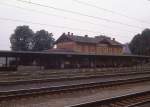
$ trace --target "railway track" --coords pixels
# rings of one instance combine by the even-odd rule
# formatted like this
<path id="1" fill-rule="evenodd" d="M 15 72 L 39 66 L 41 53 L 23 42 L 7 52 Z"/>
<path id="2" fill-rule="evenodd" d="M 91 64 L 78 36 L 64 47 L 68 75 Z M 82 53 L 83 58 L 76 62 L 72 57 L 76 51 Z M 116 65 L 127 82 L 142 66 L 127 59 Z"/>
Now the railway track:
<path id="1" fill-rule="evenodd" d="M 17 81 L 15 82 L 14 80 L 13 82 L 0 82 L 0 84 L 2 86 L 12 85 L 18 85 L 18 84 L 42 83 L 42 82 L 48 82 L 49 80 L 50 82 L 58 81 L 58 82 L 64 82 L 65 81 L 79 80 L 82 79 L 84 80 L 84 79 L 102 78 L 103 79 L 105 77 L 106 78 L 114 77 L 114 78 L 118 76 L 118 77 L 121 77 L 117 79 L 114 80 L 113 79 L 108 81 L 102 81 L 87 82 L 87 83 L 70 84 L 69 86 L 68 84 L 64 84 L 64 85 L 55 85 L 55 86 L 50 86 L 50 87 L 39 87 L 39 88 L 30 88 L 30 89 L 19 89 L 20 90 L 0 91 L 0 103 L 1 101 L 8 100 L 8 99 L 14 99 L 14 98 L 24 98 L 24 97 L 28 97 L 28 96 L 39 96 L 39 95 L 43 95 L 43 94 L 54 94 L 54 93 L 59 94 L 59 93 L 73 92 L 81 90 L 89 90 L 94 88 L 109 88 L 109 87 L 120 86 L 120 85 L 125 85 L 126 84 L 142 83 L 142 82 L 150 81 L 150 72 L 146 70 L 144 72 L 131 72 L 130 74 L 129 72 L 106 74 L 105 75 L 89 75 L 89 76 L 85 75 L 83 76 L 62 77 L 63 78 L 33 79 L 32 81 Z M 97 102 L 88 103 L 89 105 L 86 106 L 83 106 L 87 104 L 81 104 L 81 105 L 73 105 L 72 107 L 101 107 L 102 104 L 102 107 L 134 107 L 136 105 L 143 103 L 150 100 L 150 95 L 149 96 L 150 92 L 146 92 L 146 93 L 148 93 L 149 97 L 147 96 L 145 99 L 143 97 L 140 97 L 136 95 L 141 95 L 144 94 L 146 96 L 147 94 L 144 94 L 145 92 L 141 94 L 140 93 L 138 93 L 134 95 L 129 95 L 129 96 L 122 96 L 122 97 L 115 98 L 106 100 L 111 103 L 107 103 L 107 104 L 103 102 L 106 102 L 106 101 L 97 101 Z M 130 78 L 124 78 L 124 80 L 122 77 L 126 76 L 127 77 L 130 76 Z M 141 98 L 141 100 L 137 100 Z M 94 104 L 90 106 L 90 104 Z M 136 101 L 136 102 L 133 102 L 133 101 Z M 147 101 L 146 98 L 148 99 Z M 137 75 L 139 75 L 138 77 Z M 128 99 L 130 99 L 130 101 Z M 143 98 L 143 101 L 142 98 Z"/>
<path id="2" fill-rule="evenodd" d="M 33 79 L 27 80 L 29 79 L 25 80 L 21 80 L 9 81 L 0 81 L 0 85 L 8 85 L 19 84 L 23 84 L 21 83 L 25 84 L 39 82 L 54 81 L 60 81 L 69 80 L 84 79 L 92 78 L 96 78 L 109 77 L 107 78 L 117 76 L 133 75 L 148 74 L 150 74 L 150 71 L 146 70 L 142 72 L 134 72 L 136 71 L 128 72 L 124 72 L 108 73 L 101 72 L 94 74 L 88 74 L 88 76 L 86 72 L 84 75 L 79 74 L 73 75 L 66 75 L 68 74 L 60 75 L 58 74 L 57 76 L 53 76 L 53 75 L 48 78 L 43 78 Z"/>
<path id="3" fill-rule="evenodd" d="M 150 105 L 150 101 L 146 101 L 144 102 L 142 104 L 142 102 L 134 105 L 134 106 L 131 107 L 149 107 Z"/>
<path id="4" fill-rule="evenodd" d="M 137 93 L 129 95 L 116 97 L 109 99 L 100 101 L 85 103 L 87 104 L 80 104 L 69 106 L 72 107 L 135 107 L 139 105 L 141 105 L 145 103 L 150 102 L 150 91 L 146 91 L 148 92 Z"/>
<path id="5" fill-rule="evenodd" d="M 109 87 L 122 85 L 127 84 L 131 84 L 135 83 L 140 82 L 150 81 L 150 76 L 141 76 L 143 77 L 127 78 L 122 79 L 122 78 L 114 80 L 108 81 L 99 82 L 95 81 L 96 82 L 82 83 L 75 84 L 69 85 L 62 85 L 47 87 L 34 88 L 26 89 L 14 90 L 8 91 L 4 91 L 0 92 L 0 100 L 3 100 L 8 98 L 19 97 L 28 96 L 44 94 L 49 93 L 62 93 L 70 91 L 74 91 L 86 89 L 88 90 L 89 89 L 101 87 L 103 88 L 104 87 Z"/>
<path id="6" fill-rule="evenodd" d="M 22 81 L 36 79 L 54 78 L 65 77 L 69 77 L 67 78 L 71 77 L 80 76 L 78 75 L 83 76 L 95 76 L 110 75 L 122 73 L 128 73 L 149 72 L 150 70 L 150 68 L 142 68 L 142 70 L 139 66 L 138 68 L 128 68 L 130 69 L 125 68 L 121 68 L 113 69 L 115 68 L 95 69 L 88 69 L 90 70 L 84 69 L 76 70 L 76 69 L 72 71 L 73 70 L 64 70 L 56 71 L 58 72 L 51 70 L 53 71 L 35 71 L 34 73 L 29 71 L 27 72 L 11 72 L 7 73 L 3 72 L 0 72 L 0 82 L 15 81 Z"/>

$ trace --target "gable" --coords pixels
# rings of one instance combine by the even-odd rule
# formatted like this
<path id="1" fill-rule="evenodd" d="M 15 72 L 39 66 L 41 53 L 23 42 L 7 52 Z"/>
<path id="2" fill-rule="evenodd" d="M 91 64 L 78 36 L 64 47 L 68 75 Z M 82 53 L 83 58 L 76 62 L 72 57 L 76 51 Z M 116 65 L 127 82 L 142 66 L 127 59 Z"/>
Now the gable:
<path id="1" fill-rule="evenodd" d="M 55 44 L 64 42 L 68 42 L 73 41 L 71 38 L 66 35 L 64 35 L 60 36 L 56 41 Z"/>
<path id="2" fill-rule="evenodd" d="M 99 44 L 103 43 L 101 44 L 106 44 L 112 46 L 118 46 L 122 47 L 122 44 L 114 40 L 108 39 L 104 39 L 100 41 L 99 40 Z"/>
<path id="3" fill-rule="evenodd" d="M 111 45 L 109 41 L 105 39 L 104 39 L 100 41 L 99 40 L 99 44 L 102 44 Z"/>

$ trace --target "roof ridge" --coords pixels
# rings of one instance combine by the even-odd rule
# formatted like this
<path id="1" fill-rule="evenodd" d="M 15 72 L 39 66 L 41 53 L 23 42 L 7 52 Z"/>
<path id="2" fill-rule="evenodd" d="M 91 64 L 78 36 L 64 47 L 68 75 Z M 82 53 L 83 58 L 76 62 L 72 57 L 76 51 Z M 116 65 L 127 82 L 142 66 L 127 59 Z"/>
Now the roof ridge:
<path id="1" fill-rule="evenodd" d="M 58 41 L 59 40 L 64 37 L 67 37 L 68 38 L 72 41 L 76 42 L 85 43 L 97 44 L 103 41 L 104 40 L 105 40 L 111 45 L 123 45 L 117 41 L 110 39 L 112 38 L 109 38 L 105 37 L 107 38 L 99 36 L 95 37 L 83 36 L 75 35 L 71 35 L 63 33 L 59 38 L 58 37 L 57 43 Z"/>

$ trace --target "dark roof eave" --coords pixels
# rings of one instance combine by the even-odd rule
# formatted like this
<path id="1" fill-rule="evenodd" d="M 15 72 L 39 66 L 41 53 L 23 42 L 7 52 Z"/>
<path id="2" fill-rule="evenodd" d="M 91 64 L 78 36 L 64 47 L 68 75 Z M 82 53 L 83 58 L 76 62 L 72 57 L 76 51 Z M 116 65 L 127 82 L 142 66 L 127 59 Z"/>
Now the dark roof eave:
<path id="1" fill-rule="evenodd" d="M 116 55 L 110 54 L 95 54 L 85 53 L 71 52 L 38 52 L 24 51 L 0 51 L 0 56 L 13 56 L 20 55 L 18 56 L 25 55 L 37 55 L 35 56 L 42 55 L 71 55 L 86 56 L 90 56 L 88 55 L 93 56 L 100 56 L 104 57 L 102 56 L 111 57 L 130 57 L 145 58 L 150 58 L 150 56 L 138 55 L 129 55 L 119 54 L 121 55 L 114 54 Z"/>

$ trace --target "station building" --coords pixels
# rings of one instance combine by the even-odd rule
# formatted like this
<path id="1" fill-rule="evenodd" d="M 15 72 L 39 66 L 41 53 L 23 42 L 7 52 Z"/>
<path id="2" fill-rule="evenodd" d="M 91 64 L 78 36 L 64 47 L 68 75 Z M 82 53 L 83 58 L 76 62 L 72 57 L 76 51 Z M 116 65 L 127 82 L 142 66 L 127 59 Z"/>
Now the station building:
<path id="1" fill-rule="evenodd" d="M 92 37 L 88 37 L 88 35 L 83 36 L 79 36 L 75 35 L 72 33 L 68 32 L 68 34 L 63 33 L 57 40 L 56 42 L 56 46 L 57 48 L 55 49 L 61 49 L 68 50 L 81 53 L 99 54 L 113 54 L 117 55 L 118 54 L 122 54 L 123 52 L 123 45 L 117 41 L 116 42 L 115 38 L 112 39 L 108 37 L 104 36 L 98 36 Z"/>

